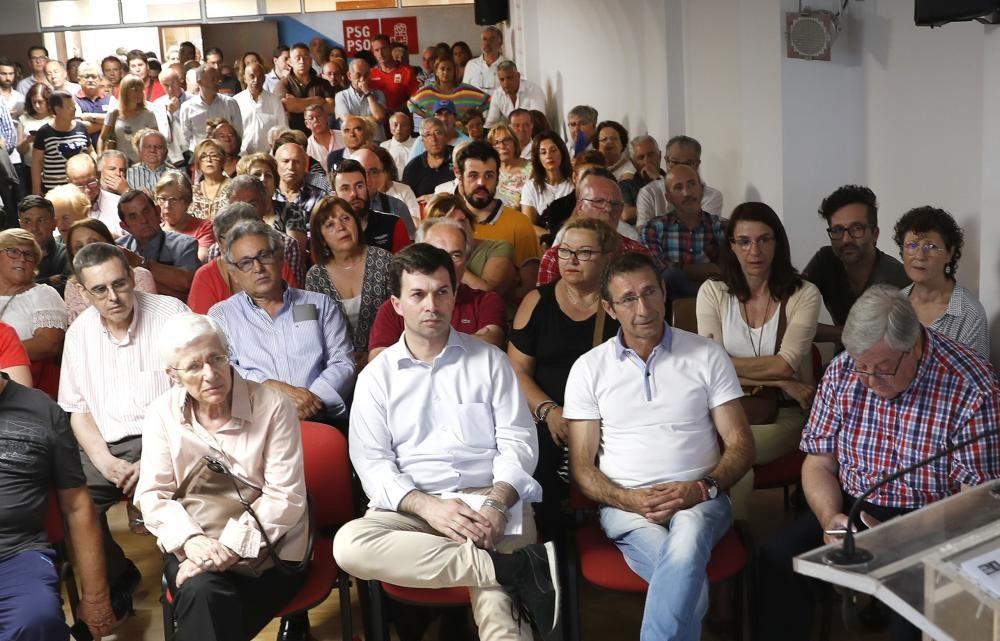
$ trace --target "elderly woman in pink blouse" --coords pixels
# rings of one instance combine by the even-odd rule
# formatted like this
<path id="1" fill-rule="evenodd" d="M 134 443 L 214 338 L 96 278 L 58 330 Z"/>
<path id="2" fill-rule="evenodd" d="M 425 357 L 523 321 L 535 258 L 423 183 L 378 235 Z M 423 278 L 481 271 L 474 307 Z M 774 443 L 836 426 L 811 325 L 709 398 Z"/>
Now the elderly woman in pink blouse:
<path id="1" fill-rule="evenodd" d="M 250 641 L 297 592 L 306 576 L 303 560 L 307 555 L 309 525 L 299 423 L 294 405 L 287 397 L 261 384 L 243 379 L 230 365 L 228 343 L 222 329 L 206 316 L 189 313 L 173 316 L 164 328 L 160 345 L 160 358 L 175 386 L 149 406 L 144 424 L 142 465 L 134 499 L 165 557 L 165 576 L 172 595 L 177 627 L 175 641 L 200 640 Z M 257 518 L 236 504 L 235 510 L 215 510 L 211 517 L 191 503 L 198 491 L 178 491 L 187 478 L 189 489 L 214 474 L 225 474 L 246 493 Z"/>

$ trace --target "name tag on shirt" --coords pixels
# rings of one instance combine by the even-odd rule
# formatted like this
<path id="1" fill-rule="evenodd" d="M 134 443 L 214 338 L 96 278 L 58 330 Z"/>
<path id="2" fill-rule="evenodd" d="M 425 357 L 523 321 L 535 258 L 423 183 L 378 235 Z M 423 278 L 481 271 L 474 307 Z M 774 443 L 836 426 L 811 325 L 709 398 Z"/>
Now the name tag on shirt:
<path id="1" fill-rule="evenodd" d="M 318 320 L 318 311 L 316 305 L 312 304 L 297 304 L 293 306 L 293 318 L 294 322 L 314 321 Z"/>

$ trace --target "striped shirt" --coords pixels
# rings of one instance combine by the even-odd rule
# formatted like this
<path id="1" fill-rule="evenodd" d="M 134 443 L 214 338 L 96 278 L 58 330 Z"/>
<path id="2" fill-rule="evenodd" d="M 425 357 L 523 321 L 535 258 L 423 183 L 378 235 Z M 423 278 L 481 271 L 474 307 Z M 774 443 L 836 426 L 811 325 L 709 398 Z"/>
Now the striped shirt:
<path id="1" fill-rule="evenodd" d="M 435 86 L 425 87 L 413 94 L 407 104 L 410 111 L 421 120 L 434 114 L 434 107 L 437 102 L 443 100 L 449 100 L 453 102 L 457 111 L 456 116 L 459 121 L 467 111 L 477 111 L 484 114 L 489 107 L 490 98 L 487 93 L 469 84 L 459 84 L 452 92 L 446 93 L 441 91 Z M 419 127 L 415 118 L 415 127 Z"/>
<path id="2" fill-rule="evenodd" d="M 17 132 L 15 124 L 6 103 L 0 100 L 0 135 L 4 140 L 4 147 L 8 154 L 13 152 L 17 142 Z"/>
<path id="3" fill-rule="evenodd" d="M 988 322 L 985 310 L 974 294 L 956 282 L 953 289 L 947 308 L 943 314 L 928 327 L 968 347 L 987 360 L 990 356 Z M 908 298 L 913 288 L 912 283 L 901 291 Z"/>
<path id="4" fill-rule="evenodd" d="M 159 357 L 158 337 L 166 320 L 176 314 L 190 310 L 175 298 L 136 291 L 132 321 L 126 337 L 119 342 L 112 335 L 95 307 L 86 308 L 66 331 L 58 397 L 59 404 L 67 413 L 91 413 L 106 443 L 113 443 L 127 437 L 141 435 L 143 418 L 148 404 L 171 387 Z"/>
<path id="5" fill-rule="evenodd" d="M 158 169 L 152 170 L 142 163 L 138 163 L 131 166 L 127 171 L 126 178 L 129 186 L 133 189 L 145 190 L 152 194 L 154 193 L 156 184 L 159 180 L 170 168 L 167 164 L 162 164 Z"/>
<path id="6" fill-rule="evenodd" d="M 800 448 L 810 454 L 833 455 L 838 463 L 840 485 L 850 496 L 857 497 L 888 475 L 995 426 L 1000 422 L 1000 386 L 990 363 L 973 355 L 969 349 L 932 330 L 924 330 L 926 340 L 914 378 L 903 393 L 892 399 L 882 399 L 864 386 L 853 370 L 855 362 L 846 351 L 832 361 L 819 386 L 810 416 L 804 428 Z M 958 492 L 961 484 L 974 485 L 1000 477 L 1000 439 L 994 435 L 957 451 L 877 490 L 868 501 L 881 507 L 918 508 Z"/>
<path id="7" fill-rule="evenodd" d="M 233 366 L 240 375 L 251 381 L 277 380 L 294 386 L 307 388 L 322 400 L 329 414 L 333 416 L 346 414 L 348 400 L 354 387 L 354 371 L 353 348 L 349 335 L 347 322 L 331 298 L 323 294 L 286 287 L 283 294 L 283 306 L 274 318 L 255 304 L 246 292 L 242 291 L 213 306 L 207 314 L 219 323 L 230 341 Z"/>
<path id="8" fill-rule="evenodd" d="M 50 124 L 43 125 L 36 135 L 33 147 L 43 153 L 42 180 L 44 191 L 60 185 L 68 183 L 66 172 L 66 163 L 69 158 L 81 153 L 86 153 L 90 148 L 90 140 L 84 125 L 78 121 L 74 121 L 73 128 L 67 132 L 57 130 Z"/>

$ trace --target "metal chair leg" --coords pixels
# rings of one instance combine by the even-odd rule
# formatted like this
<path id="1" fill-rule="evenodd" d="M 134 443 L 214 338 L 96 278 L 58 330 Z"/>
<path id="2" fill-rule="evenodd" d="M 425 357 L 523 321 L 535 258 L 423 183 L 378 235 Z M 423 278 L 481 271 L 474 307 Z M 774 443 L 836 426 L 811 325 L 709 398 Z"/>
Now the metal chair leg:
<path id="1" fill-rule="evenodd" d="M 351 607 L 351 583 L 350 578 L 345 572 L 340 572 L 338 578 L 338 590 L 340 601 L 342 636 L 343 641 L 353 641 L 353 628 L 352 621 L 353 615 Z"/>

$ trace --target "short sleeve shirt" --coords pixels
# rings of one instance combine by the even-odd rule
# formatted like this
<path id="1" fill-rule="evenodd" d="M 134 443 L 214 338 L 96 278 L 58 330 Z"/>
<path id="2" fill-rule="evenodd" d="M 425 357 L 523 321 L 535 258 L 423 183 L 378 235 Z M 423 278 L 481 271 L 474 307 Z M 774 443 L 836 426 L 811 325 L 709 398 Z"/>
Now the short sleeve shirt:
<path id="1" fill-rule="evenodd" d="M 332 86 L 324 79 L 318 76 L 310 70 L 310 79 L 306 84 L 298 81 L 293 73 L 288 73 L 286 77 L 278 83 L 278 88 L 276 92 L 279 96 L 289 95 L 298 98 L 321 97 L 326 98 L 333 97 L 335 93 Z M 304 113 L 287 112 L 289 128 L 298 130 L 309 135 L 309 130 L 305 127 Z"/>
<path id="2" fill-rule="evenodd" d="M 814 255 L 803 272 L 803 276 L 819 289 L 826 307 L 830 314 L 835 325 L 843 326 L 846 322 L 849 311 L 860 294 L 852 291 L 848 277 L 842 262 L 834 253 L 831 247 L 825 246 Z M 876 260 L 874 268 L 864 290 L 875 284 L 887 284 L 902 288 L 910 284 L 902 264 L 897 260 L 877 249 Z"/>

